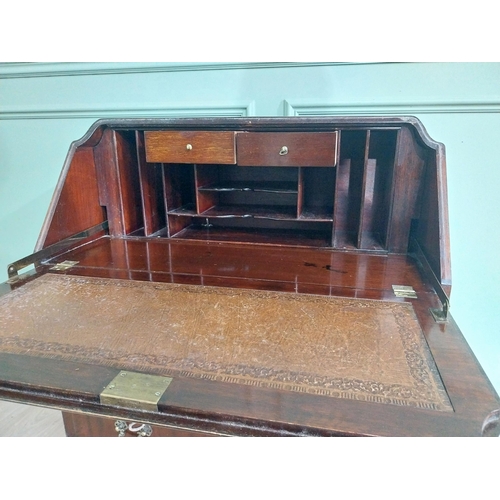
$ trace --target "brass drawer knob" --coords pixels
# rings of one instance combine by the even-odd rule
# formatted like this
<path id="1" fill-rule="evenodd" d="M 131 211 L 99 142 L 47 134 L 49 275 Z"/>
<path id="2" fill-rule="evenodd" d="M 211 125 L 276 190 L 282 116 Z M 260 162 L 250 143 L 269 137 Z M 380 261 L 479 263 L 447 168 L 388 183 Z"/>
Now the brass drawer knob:
<path id="1" fill-rule="evenodd" d="M 193 146 L 191 144 L 187 144 L 186 147 L 187 150 L 189 151 L 193 149 Z"/>
<path id="2" fill-rule="evenodd" d="M 279 152 L 279 155 L 283 156 L 287 154 L 288 154 L 288 148 L 285 146 L 283 146 Z"/>

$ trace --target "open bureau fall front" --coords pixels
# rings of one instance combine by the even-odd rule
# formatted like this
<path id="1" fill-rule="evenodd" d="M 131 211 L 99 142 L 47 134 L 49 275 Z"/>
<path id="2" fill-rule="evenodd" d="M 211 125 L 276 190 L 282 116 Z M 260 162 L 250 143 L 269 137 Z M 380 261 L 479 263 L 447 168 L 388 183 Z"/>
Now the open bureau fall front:
<path id="1" fill-rule="evenodd" d="M 67 436 L 103 435 L 204 436 L 216 435 L 269 436 L 487 436 L 500 401 L 448 311 L 451 282 L 444 145 L 432 140 L 416 117 L 326 118 L 220 118 L 100 120 L 71 147 L 33 254 L 8 266 L 9 279 L 0 286 L 0 398 L 62 409 Z"/>

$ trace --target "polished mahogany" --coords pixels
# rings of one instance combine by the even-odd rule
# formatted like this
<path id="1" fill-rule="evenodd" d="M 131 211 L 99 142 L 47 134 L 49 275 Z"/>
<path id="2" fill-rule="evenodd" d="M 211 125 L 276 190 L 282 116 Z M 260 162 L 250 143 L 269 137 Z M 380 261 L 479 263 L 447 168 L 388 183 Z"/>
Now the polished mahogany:
<path id="1" fill-rule="evenodd" d="M 175 373 L 155 411 L 100 402 L 99 394 L 121 370 L 118 353 L 91 351 L 85 336 L 89 326 L 106 325 L 127 312 L 116 305 L 81 317 L 82 336 L 80 345 L 72 317 L 72 339 L 36 337 L 41 324 L 18 321 L 4 317 L 0 339 L 0 398 L 63 409 L 67 435 L 117 435 L 116 420 L 152 425 L 153 435 L 370 436 L 480 436 L 484 419 L 500 406 L 500 401 L 448 311 L 451 280 L 444 145 L 431 140 L 419 120 L 407 117 L 367 118 L 327 118 L 177 119 L 101 120 L 71 147 L 33 257 L 35 270 L 22 275 L 14 264 L 9 282 L 0 285 L 0 307 L 4 311 L 29 311 L 27 300 L 44 295 L 54 315 L 38 314 L 38 321 L 65 321 L 64 296 L 40 285 L 66 277 L 70 287 L 74 278 L 113 287 L 114 293 L 121 293 L 115 284 L 128 282 L 153 297 L 154 291 L 186 286 L 195 293 L 223 289 L 241 298 L 231 332 L 243 331 L 240 343 L 209 344 L 212 355 L 220 346 L 225 361 L 215 365 L 213 358 L 191 370 L 175 371 L 179 364 L 200 355 L 195 348 L 172 361 L 159 344 L 156 353 L 166 366 L 149 364 L 151 373 Z M 270 350 L 256 349 L 257 359 L 245 357 L 253 348 L 251 330 L 258 328 L 264 343 L 263 325 L 276 323 L 272 311 L 254 306 L 255 298 L 280 299 L 276 292 L 304 307 L 299 315 L 303 338 L 293 343 L 271 343 L 276 330 L 269 331 Z M 296 363 L 301 348 L 324 369 L 322 377 L 305 355 L 302 371 L 283 364 L 284 359 Z M 147 347 L 136 356 L 152 356 L 148 338 L 156 338 L 160 332 L 151 327 L 135 335 Z M 435 406 L 425 404 L 430 375 L 444 404 Z M 322 342 L 311 325 L 331 325 L 330 334 L 340 338 Z M 395 335 L 402 335 L 403 354 L 391 361 L 389 345 L 395 346 Z M 146 323 L 151 326 L 154 308 L 145 301 L 139 307 Z M 361 378 L 360 364 L 368 358 L 376 368 Z M 333 314 L 314 305 L 323 302 L 342 305 Z M 298 333 L 282 318 L 284 339 Z M 375 315 L 350 315 L 358 307 L 373 308 Z M 414 294 L 399 296 L 394 286 L 410 286 Z M 238 323 L 242 309 L 251 308 L 244 326 Z M 161 321 L 157 327 L 173 334 L 171 323 Z M 338 364 L 323 366 L 336 349 Z M 213 332 L 206 330 L 205 338 L 217 338 Z M 190 301 L 183 317 L 188 324 Z M 418 351 L 409 335 L 418 340 Z M 238 344 L 245 352 L 237 356 Z"/>

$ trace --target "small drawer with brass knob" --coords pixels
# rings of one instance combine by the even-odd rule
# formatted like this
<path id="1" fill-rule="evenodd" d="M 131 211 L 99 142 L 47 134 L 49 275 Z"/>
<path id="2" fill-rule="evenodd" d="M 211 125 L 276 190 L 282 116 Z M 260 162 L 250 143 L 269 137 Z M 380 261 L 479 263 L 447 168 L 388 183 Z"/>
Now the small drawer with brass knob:
<path id="1" fill-rule="evenodd" d="M 236 164 L 235 139 L 235 133 L 230 131 L 146 131 L 145 136 L 146 162 L 157 163 L 195 163 L 218 164 Z"/>
<path id="2" fill-rule="evenodd" d="M 313 167 L 332 167 L 336 165 L 338 135 L 336 131 L 330 132 L 271 132 L 265 133 L 253 132 L 237 134 L 237 164 L 243 166 L 268 166 Z"/>

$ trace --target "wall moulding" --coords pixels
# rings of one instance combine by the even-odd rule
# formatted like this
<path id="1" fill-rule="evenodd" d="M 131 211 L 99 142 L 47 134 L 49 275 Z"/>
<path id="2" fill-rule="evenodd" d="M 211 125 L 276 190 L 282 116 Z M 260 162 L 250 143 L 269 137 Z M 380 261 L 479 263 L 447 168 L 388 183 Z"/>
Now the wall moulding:
<path id="1" fill-rule="evenodd" d="M 283 104 L 284 116 L 318 116 L 325 115 L 330 116 L 334 115 L 343 116 L 353 115 L 358 116 L 387 115 L 408 115 L 455 113 L 500 113 L 500 100 L 447 102 L 443 101 L 429 102 L 376 103 L 361 103 L 343 104 L 321 103 L 302 102 L 290 100 L 284 100 Z"/>
<path id="2" fill-rule="evenodd" d="M 78 108 L 45 109 L 41 108 L 12 108 L 5 107 L 0 110 L 0 120 L 64 119 L 74 119 L 91 118 L 95 119 L 108 118 L 131 118 L 138 117 L 142 118 L 183 117 L 242 117 L 255 115 L 255 101 L 247 103 L 238 103 L 230 105 L 169 107 L 162 106 L 134 107 L 117 105 L 112 107 Z"/>
<path id="3" fill-rule="evenodd" d="M 363 64 L 380 64 L 373 62 L 165 62 L 161 63 L 107 62 L 84 62 L 80 63 L 72 62 L 38 62 L 14 63 L 0 63 L 0 79 L 5 78 L 57 77 L 62 76 L 77 76 L 94 75 L 165 72 L 226 70 L 276 68 L 323 66 L 358 65 Z"/>

